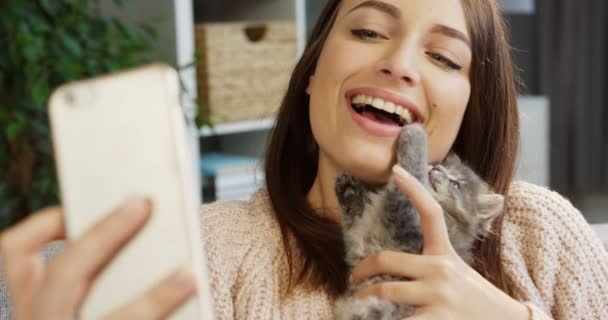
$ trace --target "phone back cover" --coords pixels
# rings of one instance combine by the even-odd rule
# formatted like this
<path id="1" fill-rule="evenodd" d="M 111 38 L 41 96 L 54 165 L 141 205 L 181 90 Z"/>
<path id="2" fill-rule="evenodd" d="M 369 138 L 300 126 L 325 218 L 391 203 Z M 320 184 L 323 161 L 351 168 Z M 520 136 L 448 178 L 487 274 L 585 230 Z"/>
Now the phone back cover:
<path id="1" fill-rule="evenodd" d="M 129 243 L 96 280 L 81 311 L 81 319 L 96 319 L 138 296 L 183 263 L 193 265 L 197 274 L 198 294 L 172 315 L 171 319 L 213 319 L 213 314 L 200 228 L 199 209 L 200 195 L 196 189 L 183 114 L 181 108 L 178 74 L 171 68 L 163 65 L 154 65 L 61 87 L 51 98 L 50 112 L 57 166 L 69 238 L 76 238 L 130 195 L 148 196 L 153 202 L 153 215 L 143 230 Z"/>

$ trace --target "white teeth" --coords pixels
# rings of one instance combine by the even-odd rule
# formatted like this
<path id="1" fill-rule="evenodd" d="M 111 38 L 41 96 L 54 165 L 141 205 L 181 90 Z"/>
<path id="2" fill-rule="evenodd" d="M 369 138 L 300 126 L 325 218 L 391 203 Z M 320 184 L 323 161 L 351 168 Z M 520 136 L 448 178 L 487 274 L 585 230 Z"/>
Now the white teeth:
<path id="1" fill-rule="evenodd" d="M 406 123 L 411 123 L 413 121 L 413 117 L 411 113 L 408 109 L 404 109 L 402 113 L 401 112 L 401 117 L 403 117 Z"/>
<path id="2" fill-rule="evenodd" d="M 395 113 L 399 115 L 401 115 L 404 109 L 402 106 L 396 106 L 396 108 Z"/>
<path id="3" fill-rule="evenodd" d="M 384 101 L 382 99 L 378 98 L 374 98 L 371 104 L 373 106 L 377 108 L 377 109 L 384 110 Z"/>
<path id="4" fill-rule="evenodd" d="M 365 104 L 370 105 L 378 109 L 383 110 L 390 113 L 394 113 L 401 116 L 405 121 L 407 123 L 411 123 L 413 120 L 413 115 L 408 109 L 390 102 L 384 101 L 383 99 L 360 94 L 353 97 L 351 102 L 354 104 Z"/>

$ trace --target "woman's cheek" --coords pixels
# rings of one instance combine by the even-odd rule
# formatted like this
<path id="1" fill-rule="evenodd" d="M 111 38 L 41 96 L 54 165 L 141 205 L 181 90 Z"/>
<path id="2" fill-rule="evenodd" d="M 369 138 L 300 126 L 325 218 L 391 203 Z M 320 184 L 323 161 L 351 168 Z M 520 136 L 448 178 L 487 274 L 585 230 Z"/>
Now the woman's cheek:
<path id="1" fill-rule="evenodd" d="M 435 131 L 430 134 L 428 141 L 428 152 L 429 162 L 437 162 L 443 160 L 447 155 L 452 147 L 458 132 L 458 127 L 451 132 L 447 132 L 447 130 L 443 130 L 440 132 Z"/>
<path id="2" fill-rule="evenodd" d="M 430 115 L 429 123 L 427 127 L 428 138 L 429 162 L 441 161 L 451 149 L 460 129 L 468 103 L 470 95 L 470 85 L 468 79 L 455 79 L 459 81 L 445 81 L 445 86 L 438 88 L 434 88 L 433 93 L 429 99 Z"/>

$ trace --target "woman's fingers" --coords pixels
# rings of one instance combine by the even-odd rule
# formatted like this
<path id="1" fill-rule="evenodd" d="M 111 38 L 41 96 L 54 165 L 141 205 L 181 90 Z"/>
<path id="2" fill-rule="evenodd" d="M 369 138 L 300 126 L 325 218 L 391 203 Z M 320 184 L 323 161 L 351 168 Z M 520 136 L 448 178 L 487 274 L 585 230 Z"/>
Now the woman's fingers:
<path id="1" fill-rule="evenodd" d="M 4 256 L 25 255 L 37 254 L 45 245 L 52 241 L 65 238 L 65 233 L 63 215 L 60 208 L 56 207 L 52 208 L 48 208 L 32 214 L 26 219 L 2 233 L 0 240 L 0 255 Z"/>
<path id="2" fill-rule="evenodd" d="M 386 281 L 373 284 L 360 289 L 355 292 L 354 297 L 361 298 L 371 295 L 397 303 L 407 304 L 416 306 L 418 310 L 423 311 L 424 307 L 436 304 L 447 306 L 452 306 L 458 303 L 461 299 L 462 294 L 449 282 L 458 277 L 467 277 L 459 268 L 459 262 L 441 257 L 439 257 L 426 264 L 425 276 L 402 281 Z M 417 258 L 426 259 L 430 257 L 418 256 Z"/>
<path id="3" fill-rule="evenodd" d="M 16 317 L 24 313 L 28 307 L 28 303 L 37 291 L 44 276 L 44 264 L 39 254 L 43 247 L 51 241 L 64 238 L 65 234 L 63 216 L 60 208 L 48 208 L 32 214 L 25 220 L 0 234 L 0 255 L 2 259 L 6 284 L 11 294 L 11 301 L 14 306 L 14 313 Z"/>
<path id="4" fill-rule="evenodd" d="M 190 298 L 196 292 L 196 285 L 194 275 L 191 269 L 187 267 L 181 267 L 176 271 L 133 301 L 119 308 L 106 317 L 107 320 L 122 319 L 164 319 Z"/>
<path id="5" fill-rule="evenodd" d="M 151 205 L 149 201 L 141 198 L 134 198 L 126 202 L 96 223 L 78 239 L 72 241 L 66 250 L 59 255 L 55 260 L 57 266 L 52 269 L 75 269 L 70 271 L 71 277 L 79 275 L 85 276 L 88 278 L 93 277 L 116 255 L 118 251 L 128 243 L 146 223 L 151 213 Z M 74 261 L 78 261 L 77 267 L 74 263 Z"/>
<path id="6" fill-rule="evenodd" d="M 406 304 L 416 306 L 428 304 L 432 293 L 429 291 L 429 287 L 420 281 L 388 281 L 378 283 L 359 289 L 354 293 L 354 297 L 361 299 L 370 296 L 375 296 L 381 299 L 391 301 L 395 303 Z"/>
<path id="7" fill-rule="evenodd" d="M 406 253 L 389 251 L 382 251 L 365 258 L 352 269 L 351 278 L 352 283 L 356 283 L 374 276 L 386 274 L 397 277 L 415 278 L 416 279 L 424 277 L 428 271 L 425 270 L 425 266 L 421 260 L 419 255 L 415 255 Z"/>
<path id="8" fill-rule="evenodd" d="M 442 207 L 438 203 L 426 189 L 423 184 L 405 170 L 396 164 L 393 168 L 395 182 L 404 194 L 411 200 L 418 211 L 420 216 L 420 222 L 424 238 L 424 254 L 437 255 L 454 254 L 454 250 L 450 243 Z"/>
<path id="9" fill-rule="evenodd" d="M 356 283 L 374 276 L 383 275 L 390 275 L 396 277 L 402 277 L 412 279 L 439 278 L 445 279 L 457 273 L 461 261 L 450 256 L 426 256 L 401 252 L 385 251 L 381 251 L 364 259 L 352 269 L 351 278 L 351 282 Z"/>
<path id="10" fill-rule="evenodd" d="M 77 239 L 70 242 L 69 246 L 52 261 L 47 270 L 48 274 L 43 291 L 44 299 L 50 309 L 54 304 L 59 308 L 67 302 L 75 307 L 79 306 L 97 275 L 112 259 L 137 233 L 145 224 L 151 213 L 151 206 L 149 201 L 137 198 L 128 201 L 98 222 L 89 230 Z M 66 283 L 72 283 L 71 290 L 65 290 Z"/>

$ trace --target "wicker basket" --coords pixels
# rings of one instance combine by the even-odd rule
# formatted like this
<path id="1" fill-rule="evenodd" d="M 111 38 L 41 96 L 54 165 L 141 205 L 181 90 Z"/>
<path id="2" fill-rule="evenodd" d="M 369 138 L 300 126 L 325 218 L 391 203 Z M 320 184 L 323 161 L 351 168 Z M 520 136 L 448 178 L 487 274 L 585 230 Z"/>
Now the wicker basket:
<path id="1" fill-rule="evenodd" d="M 240 23 L 205 23 L 196 26 L 196 42 L 199 55 L 198 78 L 198 87 L 201 106 L 199 111 L 201 118 L 214 124 L 272 117 L 277 110 L 287 87 L 291 73 L 297 59 L 296 28 L 294 22 Z"/>

